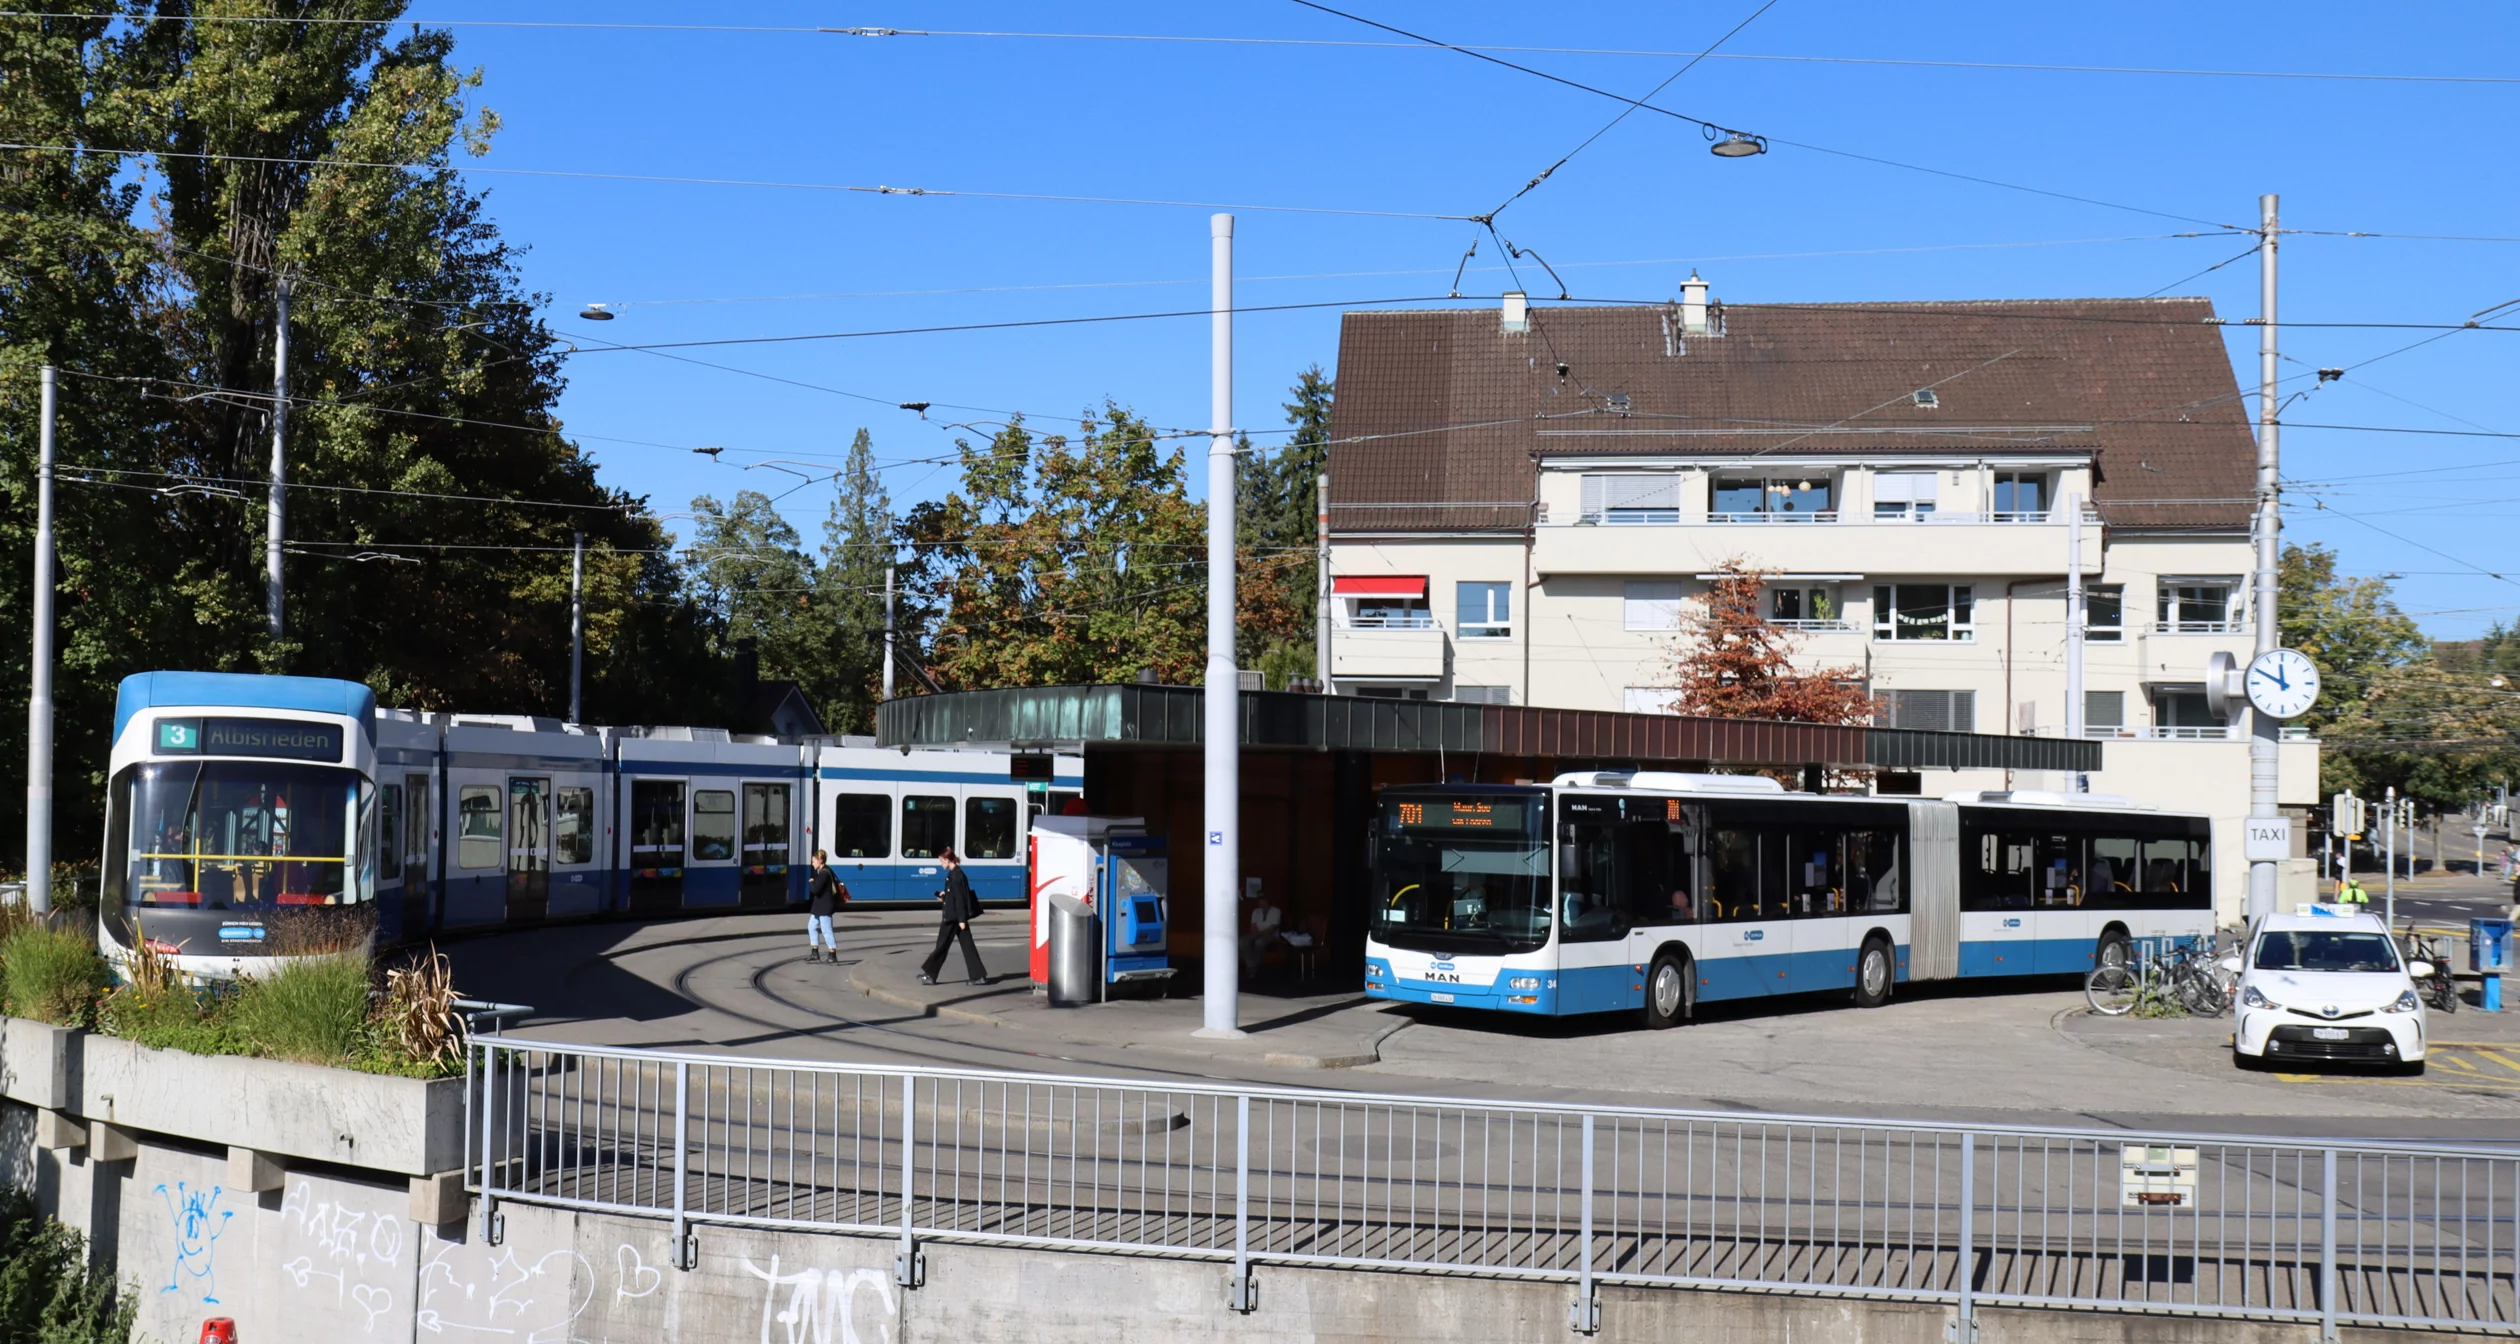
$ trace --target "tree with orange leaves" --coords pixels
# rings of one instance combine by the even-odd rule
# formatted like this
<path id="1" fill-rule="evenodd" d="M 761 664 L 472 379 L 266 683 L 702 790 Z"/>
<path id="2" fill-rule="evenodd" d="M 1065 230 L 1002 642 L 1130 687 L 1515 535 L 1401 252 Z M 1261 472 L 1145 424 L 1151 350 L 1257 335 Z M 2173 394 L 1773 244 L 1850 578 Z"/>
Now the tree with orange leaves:
<path id="1" fill-rule="evenodd" d="M 1767 575 L 1737 558 L 1724 562 L 1674 653 L 1672 712 L 1693 716 L 1846 725 L 1866 724 L 1878 712 L 1874 698 L 1863 689 L 1861 670 L 1851 667 L 1797 671 L 1792 662 L 1795 643 L 1790 634 L 1761 615 L 1760 598 Z"/>

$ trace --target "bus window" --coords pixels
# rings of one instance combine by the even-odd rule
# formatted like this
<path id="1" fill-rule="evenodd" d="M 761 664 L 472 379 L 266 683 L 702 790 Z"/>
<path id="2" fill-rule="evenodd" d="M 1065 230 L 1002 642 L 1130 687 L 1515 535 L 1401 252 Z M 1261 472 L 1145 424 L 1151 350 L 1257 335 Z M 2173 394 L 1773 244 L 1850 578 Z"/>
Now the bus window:
<path id="1" fill-rule="evenodd" d="M 832 852 L 833 856 L 859 859 L 891 857 L 890 817 L 891 801 L 888 795 L 840 794 L 835 799 Z"/>
<path id="2" fill-rule="evenodd" d="M 1792 913 L 1799 917 L 1846 913 L 1841 838 L 1835 831 L 1804 829 L 1790 833 L 1787 850 L 1790 860 L 1788 877 L 1792 892 Z"/>
<path id="3" fill-rule="evenodd" d="M 1725 828 L 1711 832 L 1708 844 L 1708 883 L 1706 917 L 1710 920 L 1740 921 L 1758 919 L 1757 892 L 1757 846 L 1752 832 Z"/>
<path id="4" fill-rule="evenodd" d="M 904 858 L 934 859 L 942 850 L 952 847 L 955 811 L 954 801 L 951 797 L 905 795 L 902 799 L 901 850 Z"/>
<path id="5" fill-rule="evenodd" d="M 2139 841 L 2123 836 L 2095 837 L 2088 840 L 2089 903 L 2103 908 L 2139 905 L 2134 898 L 2140 876 L 2138 860 Z"/>
<path id="6" fill-rule="evenodd" d="M 1630 922 L 1633 926 L 1664 926 L 1693 924 L 1698 921 L 1697 878 L 1692 834 L 1683 820 L 1654 817 L 1628 823 L 1629 878 L 1625 895 Z"/>
<path id="7" fill-rule="evenodd" d="M 1787 836 L 1782 830 L 1764 829 L 1755 833 L 1758 862 L 1758 918 L 1772 920 L 1792 917 L 1792 897 L 1787 857 Z"/>
<path id="8" fill-rule="evenodd" d="M 1846 838 L 1848 862 L 1848 891 L 1851 910 L 1893 913 L 1905 909 L 1899 869 L 1899 833 L 1894 830 L 1882 829 L 1851 832 Z"/>
<path id="9" fill-rule="evenodd" d="M 458 862 L 463 869 L 500 869 L 505 866 L 502 841 L 503 801 L 498 786 L 466 785 L 459 793 Z"/>
<path id="10" fill-rule="evenodd" d="M 1016 821 L 1015 800 L 1004 797 L 973 796 L 965 800 L 964 858 L 985 860 L 1014 858 L 1016 851 Z"/>
<path id="11" fill-rule="evenodd" d="M 2163 839 L 2155 838 L 2143 842 L 2141 854 L 2140 890 L 2148 896 L 2175 895 L 2182 893 L 2186 888 L 2185 871 L 2189 842 L 2182 838 Z"/>
<path id="12" fill-rule="evenodd" d="M 2026 833 L 1989 830 L 1974 831 L 1964 855 L 1962 910 L 1973 911 L 2026 908 L 2045 899 L 2044 878 L 2036 861 L 2034 838 Z"/>
<path id="13" fill-rule="evenodd" d="M 2042 834 L 2033 838 L 2033 851 L 2039 879 L 2037 901 L 2039 905 L 2078 907 L 2084 904 L 2086 889 L 2083 870 L 2080 837 Z M 2021 908 L 2029 903 L 2006 894 L 2006 900 L 1997 908 Z"/>

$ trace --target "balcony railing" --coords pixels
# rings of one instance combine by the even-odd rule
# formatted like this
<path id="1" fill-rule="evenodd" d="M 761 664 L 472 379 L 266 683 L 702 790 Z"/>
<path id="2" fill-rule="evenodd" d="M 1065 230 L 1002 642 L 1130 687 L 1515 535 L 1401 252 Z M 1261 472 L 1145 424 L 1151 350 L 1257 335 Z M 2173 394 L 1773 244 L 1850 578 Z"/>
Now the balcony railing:
<path id="1" fill-rule="evenodd" d="M 1834 509 L 1806 512 L 1717 512 L 1708 514 L 1708 522 L 1715 524 L 1798 524 L 1831 523 L 1838 521 L 1839 515 Z"/>
<path id="2" fill-rule="evenodd" d="M 1341 618 L 1335 628 L 1342 630 L 1430 630 L 1438 628 L 1437 619 L 1430 615 L 1409 615 L 1405 616 L 1364 616 Z"/>
<path id="3" fill-rule="evenodd" d="M 1858 628 L 1852 620 L 1825 618 L 1804 618 L 1800 619 L 1772 619 L 1768 623 L 1776 629 L 1794 632 L 1853 632 Z"/>
<path id="4" fill-rule="evenodd" d="M 2221 635 L 2245 633 L 2247 629 L 2245 621 L 2233 619 L 2219 620 L 2168 620 L 2154 622 L 2153 632 L 2157 634 L 2178 635 L 2201 634 Z"/>
<path id="5" fill-rule="evenodd" d="M 2065 521 L 2062 508 L 2047 510 L 2020 510 L 1976 511 L 1930 509 L 1916 512 L 1893 508 L 1886 511 L 1877 508 L 1871 520 L 1877 523 L 1910 523 L 1922 525 L 2010 525 L 2055 523 Z M 2086 523 L 2097 525 L 2100 521 L 2097 511 L 2085 506 L 2082 517 Z"/>
<path id="6" fill-rule="evenodd" d="M 2239 740 L 2234 726 L 2134 725 L 2085 725 L 2084 734 L 2088 738 L 2122 740 L 2161 740 L 2206 741 Z"/>

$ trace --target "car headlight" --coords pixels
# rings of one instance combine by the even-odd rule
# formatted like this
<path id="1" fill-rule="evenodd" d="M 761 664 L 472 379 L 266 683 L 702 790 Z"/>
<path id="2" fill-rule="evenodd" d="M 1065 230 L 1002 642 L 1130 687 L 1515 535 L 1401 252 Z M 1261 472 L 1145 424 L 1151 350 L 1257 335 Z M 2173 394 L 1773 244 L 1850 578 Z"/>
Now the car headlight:
<path id="1" fill-rule="evenodd" d="M 2413 990 L 2409 989 L 2401 993 L 2397 1000 L 2388 1007 L 2387 1011 L 2394 1013 L 2410 1013 L 2418 1011 L 2420 1007 L 2419 999 Z"/>
<path id="2" fill-rule="evenodd" d="M 2266 998 L 2253 984 L 2243 990 L 2242 999 L 2244 1006 L 2263 1009 L 2279 1009 L 2279 1005 Z"/>
<path id="3" fill-rule="evenodd" d="M 1539 986 L 1539 979 L 1535 977 L 1516 977 L 1509 980 L 1509 988 L 1515 990 L 1536 990 Z"/>

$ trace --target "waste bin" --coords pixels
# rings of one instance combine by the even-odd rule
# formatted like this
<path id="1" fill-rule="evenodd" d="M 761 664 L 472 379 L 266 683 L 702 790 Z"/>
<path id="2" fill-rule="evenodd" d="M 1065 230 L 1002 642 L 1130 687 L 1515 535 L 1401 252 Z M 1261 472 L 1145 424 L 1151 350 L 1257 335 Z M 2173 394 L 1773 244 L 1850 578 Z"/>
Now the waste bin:
<path id="1" fill-rule="evenodd" d="M 1048 959 L 1048 994 L 1051 1007 L 1076 1007 L 1096 1002 L 1100 994 L 1102 937 L 1099 919 L 1090 907 L 1062 892 L 1050 895 Z"/>
<path id="2" fill-rule="evenodd" d="M 2501 976 L 2510 969 L 2512 921 L 2508 919 L 2479 919 L 2471 919 L 2469 939 L 2470 969 L 2483 977 L 2480 995 L 2480 1009 L 2491 1012 L 2501 1010 Z"/>

